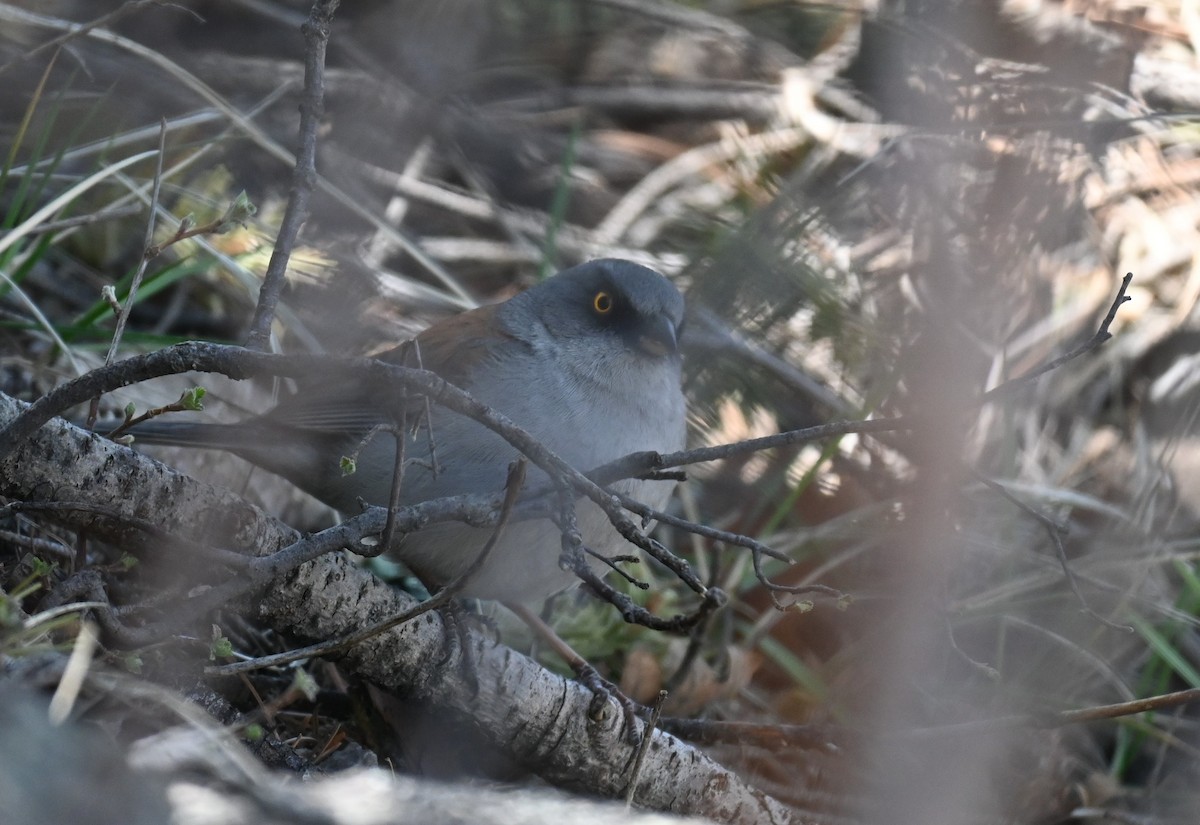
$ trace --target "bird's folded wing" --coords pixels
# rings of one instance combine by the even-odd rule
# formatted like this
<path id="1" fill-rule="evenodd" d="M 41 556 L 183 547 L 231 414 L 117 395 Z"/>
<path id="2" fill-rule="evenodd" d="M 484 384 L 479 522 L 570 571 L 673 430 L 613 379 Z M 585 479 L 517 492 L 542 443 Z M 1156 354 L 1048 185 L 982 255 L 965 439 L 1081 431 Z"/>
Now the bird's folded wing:
<path id="1" fill-rule="evenodd" d="M 282 402 L 264 416 L 264 423 L 315 431 L 363 431 L 379 425 L 393 423 L 415 425 L 426 410 L 425 399 L 420 393 L 397 386 L 370 386 L 358 378 L 332 379 L 305 386 L 302 391 Z M 445 319 L 429 327 L 414 339 L 375 356 L 379 360 L 393 365 L 430 370 L 455 385 L 468 389 L 472 372 L 500 349 L 520 343 L 496 323 L 496 305 L 479 308 Z"/>

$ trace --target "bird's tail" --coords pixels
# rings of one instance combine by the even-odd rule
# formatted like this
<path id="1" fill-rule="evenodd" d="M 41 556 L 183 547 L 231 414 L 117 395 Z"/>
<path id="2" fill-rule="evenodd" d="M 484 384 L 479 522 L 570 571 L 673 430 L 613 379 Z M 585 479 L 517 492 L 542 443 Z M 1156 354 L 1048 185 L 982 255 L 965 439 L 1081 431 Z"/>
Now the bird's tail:
<path id="1" fill-rule="evenodd" d="M 257 427 L 251 427 L 244 424 L 225 424 L 204 422 L 159 420 L 153 419 L 133 426 L 125 433 L 133 437 L 134 445 L 145 444 L 223 450 L 236 453 L 252 452 L 264 446 L 263 435 Z"/>

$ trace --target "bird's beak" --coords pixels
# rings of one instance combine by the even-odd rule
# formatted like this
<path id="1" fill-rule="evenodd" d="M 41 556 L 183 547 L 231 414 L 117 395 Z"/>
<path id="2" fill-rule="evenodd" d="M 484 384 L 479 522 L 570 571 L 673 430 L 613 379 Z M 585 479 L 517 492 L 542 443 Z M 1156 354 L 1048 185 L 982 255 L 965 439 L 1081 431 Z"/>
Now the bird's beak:
<path id="1" fill-rule="evenodd" d="M 678 345 L 675 325 L 667 316 L 660 315 L 651 319 L 647 319 L 640 329 L 636 345 L 646 354 L 656 357 L 663 357 L 676 354 L 678 350 Z"/>

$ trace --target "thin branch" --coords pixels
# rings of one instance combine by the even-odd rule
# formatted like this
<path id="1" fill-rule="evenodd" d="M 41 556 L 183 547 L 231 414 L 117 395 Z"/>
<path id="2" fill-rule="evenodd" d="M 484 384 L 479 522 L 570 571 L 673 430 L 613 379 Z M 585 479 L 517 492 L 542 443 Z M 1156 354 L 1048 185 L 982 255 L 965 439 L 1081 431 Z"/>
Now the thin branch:
<path id="1" fill-rule="evenodd" d="M 766 575 L 762 567 L 762 559 L 764 555 L 789 564 L 795 563 L 792 558 L 746 535 L 725 531 L 669 514 L 650 507 L 625 494 L 613 492 L 624 508 L 646 519 L 651 519 L 688 532 L 728 544 L 751 549 L 755 576 L 769 592 L 776 607 L 782 611 L 792 606 L 780 603 L 775 593 L 786 593 L 794 595 L 807 594 L 819 594 L 842 600 L 847 598 L 845 592 L 820 584 L 783 585 L 772 582 Z"/>
<path id="2" fill-rule="evenodd" d="M 1050 729 L 1126 717 L 1148 712 L 1162 711 L 1193 704 L 1200 700 L 1200 688 L 1192 688 L 1179 691 L 1117 703 L 1064 711 L 1024 714 L 969 721 L 919 729 L 896 732 L 888 736 L 934 738 L 950 735 L 974 735 L 988 730 L 1024 727 L 1039 729 Z M 669 729 L 665 723 L 663 729 Z"/>
<path id="3" fill-rule="evenodd" d="M 1078 601 L 1083 611 L 1106 626 L 1127 633 L 1134 633 L 1134 627 L 1117 623 L 1101 615 L 1089 606 L 1079 587 L 1075 576 L 1071 568 L 1062 539 L 1064 528 L 1052 518 L 1022 501 L 1011 493 L 1001 484 L 976 472 L 975 477 L 986 486 L 999 494 L 1038 522 L 1044 527 L 1054 546 L 1057 557 L 1069 586 Z"/>
<path id="4" fill-rule="evenodd" d="M 1142 713 L 1172 709 L 1200 701 L 1200 687 L 1112 704 L 1058 712 L 1035 723 L 1045 727 L 1056 727 L 1124 717 Z"/>
<path id="5" fill-rule="evenodd" d="M 1107 313 L 1094 335 L 1082 344 L 1021 376 L 1007 381 L 984 393 L 982 397 L 982 401 L 992 401 L 1007 395 L 1031 383 L 1039 377 L 1097 348 L 1109 340 L 1113 336 L 1109 330 L 1119 308 L 1124 303 L 1132 299 L 1126 294 L 1133 277 L 1131 271 L 1123 277 L 1120 288 Z"/>
<path id="6" fill-rule="evenodd" d="M 853 433 L 864 434 L 909 430 L 919 426 L 910 418 L 886 418 L 863 421 L 835 422 L 732 443 L 669 453 L 646 451 L 631 454 L 595 469 L 587 474 L 598 484 L 605 485 L 620 479 L 638 477 L 648 472 L 740 456 L 769 449 L 807 443 Z"/>
<path id="7" fill-rule="evenodd" d="M 653 740 L 653 733 L 659 722 L 663 705 L 668 695 L 667 690 L 660 690 L 649 719 L 642 734 L 641 739 L 634 763 L 630 772 L 631 777 L 625 799 L 626 812 L 630 810 L 638 787 L 642 768 L 646 754 Z"/>
<path id="8" fill-rule="evenodd" d="M 116 326 L 105 359 L 105 366 L 112 364 L 122 336 L 130 315 L 151 256 L 147 253 L 153 242 L 159 198 L 161 187 L 167 130 L 166 121 L 163 117 L 160 121 L 159 138 L 149 211 L 143 248 L 143 252 L 129 288 L 125 303 L 117 314 Z M 96 395 L 92 400 L 87 417 L 87 429 L 93 429 L 98 414 L 100 399 L 100 395 Z"/>
<path id="9" fill-rule="evenodd" d="M 167 130 L 167 121 L 163 117 L 160 121 L 159 141 L 157 147 L 156 162 L 150 199 L 149 212 L 143 246 L 144 253 L 141 257 L 133 278 L 121 313 L 116 320 L 116 326 L 111 343 L 105 358 L 105 365 L 112 364 L 116 356 L 116 352 L 136 299 L 137 293 L 149 262 L 153 256 L 148 252 L 152 249 L 156 222 L 156 212 L 160 197 Z"/>
<path id="10" fill-rule="evenodd" d="M 333 16 L 341 0 L 317 0 L 312 7 L 309 19 L 301 28 L 305 38 L 305 83 L 300 109 L 300 135 L 289 198 L 263 282 L 247 340 L 247 348 L 265 351 L 270 338 L 270 328 L 285 280 L 287 266 L 301 227 L 309 213 L 309 199 L 317 181 L 316 160 L 317 132 L 323 112 L 325 55 Z"/>
<path id="11" fill-rule="evenodd" d="M 847 727 L 824 725 L 779 725 L 667 717 L 662 719 L 659 726 L 662 730 L 693 743 L 702 745 L 723 744 L 752 745 L 775 751 L 797 748 L 822 750 L 834 755 L 868 741 L 870 736 L 878 736 L 879 732 L 866 732 Z M 1176 708 L 1200 701 L 1200 687 L 1117 703 L 1056 712 L 1021 714 L 962 722 L 924 728 L 889 731 L 882 733 L 886 738 L 899 740 L 940 738 L 946 736 L 972 736 L 989 730 L 1021 728 L 1050 729 L 1113 719 Z"/>
<path id="12" fill-rule="evenodd" d="M 789 564 L 793 563 L 793 559 L 785 554 L 747 536 L 722 530 L 672 515 L 663 511 L 657 510 L 623 493 L 613 492 L 626 509 L 648 520 L 653 520 L 701 536 L 725 543 L 750 549 L 755 552 Z"/>

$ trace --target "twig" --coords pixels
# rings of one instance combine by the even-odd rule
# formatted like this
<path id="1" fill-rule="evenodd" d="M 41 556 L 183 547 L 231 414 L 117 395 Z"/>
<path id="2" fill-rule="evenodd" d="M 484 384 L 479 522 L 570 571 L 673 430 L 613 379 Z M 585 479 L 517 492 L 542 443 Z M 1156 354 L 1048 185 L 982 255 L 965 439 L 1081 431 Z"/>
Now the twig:
<path id="1" fill-rule="evenodd" d="M 238 225 L 245 226 L 250 217 L 257 211 L 255 206 L 248 198 L 246 192 L 242 190 L 229 204 L 222 215 L 202 225 L 196 225 L 191 215 L 185 216 L 180 222 L 174 233 L 162 243 L 146 247 L 143 258 L 147 261 L 156 257 L 165 249 L 184 240 L 204 235 L 223 234 L 230 231 Z"/>
<path id="2" fill-rule="evenodd" d="M 125 302 L 117 316 L 115 329 L 105 359 L 105 366 L 112 364 L 123 333 L 137 296 L 138 291 L 150 258 L 143 253 L 133 277 Z M 156 210 L 160 195 L 167 129 L 165 117 L 160 122 L 159 138 L 150 204 L 143 250 L 148 250 L 152 244 L 156 222 Z M 98 414 L 100 399 L 99 394 L 92 399 L 87 419 L 87 429 L 93 429 Z"/>
<path id="3" fill-rule="evenodd" d="M 643 762 L 653 738 L 653 733 L 657 726 L 660 718 L 663 705 L 668 695 L 667 690 L 660 690 L 649 719 L 642 733 L 641 739 L 631 771 L 631 776 L 625 800 L 626 812 L 631 809 L 640 778 Z"/>
<path id="4" fill-rule="evenodd" d="M 629 584 L 643 591 L 649 590 L 650 586 L 648 582 L 643 581 L 622 568 L 619 564 L 626 563 L 636 564 L 640 560 L 635 556 L 630 555 L 610 557 L 592 550 L 584 546 L 582 550 L 621 577 Z"/>
<path id="5" fill-rule="evenodd" d="M 380 552 L 385 552 L 392 544 L 396 528 L 395 515 L 400 506 L 401 497 L 403 489 L 404 471 L 405 467 L 407 422 L 403 420 L 398 424 L 392 426 L 391 431 L 395 441 L 392 480 L 389 492 L 389 498 L 387 507 L 388 515 L 381 537 L 380 546 Z M 406 412 L 401 418 L 407 418 Z"/>
<path id="6" fill-rule="evenodd" d="M 793 748 L 816 749 L 840 754 L 847 746 L 852 747 L 864 743 L 864 732 L 848 727 L 820 725 L 779 725 L 668 717 L 662 719 L 659 726 L 663 731 L 700 745 L 723 744 L 753 745 L 777 752 Z M 1022 714 L 976 720 L 924 728 L 888 731 L 883 734 L 888 739 L 927 739 L 948 736 L 976 735 L 987 730 L 1021 728 L 1050 729 L 1118 718 L 1179 707 L 1200 701 L 1200 687 L 1117 703 L 1057 712 Z"/>
<path id="7" fill-rule="evenodd" d="M 117 318 L 114 334 L 105 358 L 105 365 L 112 364 L 122 336 L 137 297 L 137 293 L 151 256 L 147 253 L 152 247 L 156 223 L 156 211 L 160 196 L 167 130 L 166 121 L 163 117 L 160 121 L 159 140 L 157 150 L 155 170 L 143 248 L 146 252 L 141 258 L 132 280 L 121 314 Z M 94 423 L 94 417 L 88 424 Z"/>
<path id="8" fill-rule="evenodd" d="M 1118 703 L 1066 711 L 1061 711 L 1041 720 L 1039 726 L 1056 727 L 1124 717 L 1143 713 L 1170 709 L 1200 701 L 1200 687 Z"/>
<path id="9" fill-rule="evenodd" d="M 657 510 L 623 493 L 613 492 L 624 508 L 648 520 L 653 520 L 701 536 L 725 543 L 750 549 L 758 553 L 789 564 L 794 562 L 789 556 L 747 536 L 722 530 L 672 515 L 663 511 Z"/>
<path id="10" fill-rule="evenodd" d="M 1056 554 L 1071 591 L 1079 602 L 1083 611 L 1106 626 L 1128 633 L 1134 633 L 1134 627 L 1114 622 L 1101 615 L 1089 606 L 1078 585 L 1075 575 L 1071 569 L 1061 535 L 1064 530 L 1054 519 L 1022 501 L 1011 493 L 1001 484 L 975 471 L 974 476 L 986 486 L 996 492 L 1043 525 L 1055 548 Z"/>
<path id="11" fill-rule="evenodd" d="M 711 539 L 751 550 L 754 569 L 757 578 L 763 586 L 767 588 L 776 607 L 781 610 L 788 609 L 791 605 L 784 605 L 774 595 L 781 592 L 795 595 L 811 593 L 825 595 L 840 600 L 846 599 L 846 594 L 834 588 L 817 584 L 795 585 L 783 585 L 771 582 L 762 569 L 762 559 L 764 555 L 789 564 L 795 563 L 792 558 L 748 536 L 714 528 L 651 508 L 627 495 L 613 492 L 624 508 L 641 516 Z"/>
<path id="12" fill-rule="evenodd" d="M 562 552 L 559 563 L 564 569 L 570 569 L 599 598 L 612 604 L 627 623 L 640 625 L 650 629 L 676 633 L 684 633 L 702 622 L 707 616 L 724 603 L 726 595 L 718 588 L 704 588 L 702 603 L 693 614 L 678 614 L 669 618 L 660 618 L 634 602 L 630 597 L 613 588 L 594 572 L 587 563 L 581 537 L 577 523 L 574 498 L 561 483 L 558 493 L 559 511 L 555 517 L 561 533 Z"/>
<path id="13" fill-rule="evenodd" d="M 998 682 L 1001 677 L 1000 671 L 988 663 L 978 660 L 969 655 L 959 644 L 954 634 L 954 628 L 949 615 L 943 611 L 942 619 L 948 642 L 952 651 L 968 666 L 992 682 Z"/>
<path id="14" fill-rule="evenodd" d="M 925 739 L 951 735 L 974 735 L 987 730 L 1021 727 L 1041 729 L 1049 729 L 1131 716 L 1147 712 L 1161 711 L 1192 704 L 1200 700 L 1200 687 L 1111 704 L 1078 709 L 1043 713 L 1020 714 L 889 733 L 889 737 L 918 737 Z"/>
<path id="15" fill-rule="evenodd" d="M 1082 344 L 1021 376 L 1007 381 L 984 393 L 982 397 L 982 401 L 992 401 L 1010 394 L 1014 391 L 1032 382 L 1039 377 L 1088 352 L 1097 348 L 1110 339 L 1112 335 L 1109 329 L 1120 306 L 1132 298 L 1126 294 L 1134 275 L 1130 272 L 1123 277 L 1119 290 L 1108 311 L 1094 335 Z"/>
<path id="16" fill-rule="evenodd" d="M 151 419 L 167 413 L 189 411 L 198 411 L 203 409 L 202 399 L 206 393 L 202 387 L 192 387 L 182 392 L 179 399 L 175 402 L 148 410 L 140 415 L 133 416 L 134 409 L 132 402 L 127 406 L 124 412 L 125 417 L 122 423 L 107 433 L 106 437 L 112 440 L 118 440 L 129 429 Z"/>
<path id="17" fill-rule="evenodd" d="M 0 530 L 0 542 L 7 542 L 26 549 L 36 554 L 45 554 L 69 560 L 74 559 L 74 550 L 59 541 L 54 541 L 33 536 L 28 536 L 8 530 Z"/>
<path id="18" fill-rule="evenodd" d="M 853 433 L 870 434 L 914 429 L 918 424 L 911 418 L 886 418 L 863 421 L 835 422 L 727 444 L 668 453 L 644 452 L 634 453 L 590 471 L 587 476 L 598 484 L 605 485 L 620 479 L 640 476 L 648 472 L 740 456 L 769 449 L 811 442 Z"/>
<path id="19" fill-rule="evenodd" d="M 308 201 L 317 181 L 316 162 L 317 131 L 323 112 L 325 55 L 333 16 L 341 0 L 318 0 L 313 4 L 308 21 L 301 28 L 305 38 L 305 83 L 300 109 L 300 136 L 288 202 L 259 294 L 247 341 L 247 347 L 256 350 L 266 350 L 270 337 L 270 327 L 282 290 L 289 259 L 298 237 L 300 228 L 309 215 Z"/>

